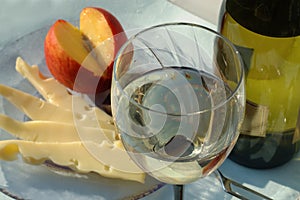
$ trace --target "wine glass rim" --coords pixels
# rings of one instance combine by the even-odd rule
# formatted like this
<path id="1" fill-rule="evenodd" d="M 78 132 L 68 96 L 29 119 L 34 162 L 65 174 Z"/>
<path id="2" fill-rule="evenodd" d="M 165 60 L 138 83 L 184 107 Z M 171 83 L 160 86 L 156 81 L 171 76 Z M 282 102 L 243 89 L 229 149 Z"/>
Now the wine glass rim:
<path id="1" fill-rule="evenodd" d="M 126 98 L 128 98 L 129 102 L 143 109 L 156 113 L 162 114 L 166 114 L 172 116 L 186 116 L 199 115 L 199 114 L 218 109 L 227 103 L 233 98 L 240 88 L 244 81 L 245 74 L 244 69 L 244 64 L 241 56 L 239 52 L 233 43 L 228 39 L 224 36 L 218 32 L 212 29 L 202 25 L 194 23 L 188 22 L 169 22 L 151 26 L 140 31 L 128 38 L 128 39 L 121 47 L 117 53 L 115 59 L 113 70 L 113 78 L 117 87 L 119 88 L 118 90 L 123 93 Z M 231 91 L 231 94 L 227 96 L 225 100 L 209 108 L 201 110 L 191 112 L 183 113 L 178 114 L 178 113 L 163 112 L 156 110 L 154 110 L 135 101 L 129 96 L 127 94 L 123 89 L 118 80 L 116 76 L 116 72 L 115 72 L 118 59 L 127 46 L 136 38 L 140 35 L 146 32 L 154 29 L 168 26 L 187 26 L 199 28 L 211 33 L 214 34 L 225 42 L 232 50 L 233 54 L 237 57 L 239 65 L 240 73 L 239 79 L 235 89 Z"/>

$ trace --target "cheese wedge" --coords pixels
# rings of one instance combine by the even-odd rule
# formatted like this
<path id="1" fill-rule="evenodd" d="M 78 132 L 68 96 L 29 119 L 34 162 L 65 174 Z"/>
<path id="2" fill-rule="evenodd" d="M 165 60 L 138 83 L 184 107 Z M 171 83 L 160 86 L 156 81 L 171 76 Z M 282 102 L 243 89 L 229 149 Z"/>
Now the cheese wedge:
<path id="1" fill-rule="evenodd" d="M 100 152 L 106 152 L 106 154 L 110 156 L 111 163 L 122 163 L 123 165 L 122 169 L 119 169 L 109 163 L 104 163 L 90 154 L 87 150 L 82 142 L 54 143 L 45 143 L 28 141 L 18 140 L 4 140 L 0 142 L 0 159 L 8 161 L 16 160 L 18 158 L 18 154 L 21 154 L 25 162 L 36 165 L 44 163 L 46 160 L 50 160 L 54 163 L 61 166 L 66 166 L 78 172 L 83 173 L 95 172 L 109 178 L 117 178 L 135 181 L 143 183 L 146 175 L 134 164 L 126 154 L 122 155 L 118 152 L 114 151 L 118 148 L 112 148 L 112 146 L 104 142 L 100 145 L 89 141 L 89 145 L 95 146 Z"/>

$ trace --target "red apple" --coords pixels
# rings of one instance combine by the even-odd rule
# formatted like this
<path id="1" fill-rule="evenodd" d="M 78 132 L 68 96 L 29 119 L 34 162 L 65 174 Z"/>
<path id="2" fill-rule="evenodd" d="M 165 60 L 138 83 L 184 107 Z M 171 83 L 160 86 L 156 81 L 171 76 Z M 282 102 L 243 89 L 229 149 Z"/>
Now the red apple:
<path id="1" fill-rule="evenodd" d="M 90 94 L 97 94 L 109 90 L 111 85 L 113 65 L 116 54 L 120 48 L 127 39 L 126 35 L 119 21 L 109 12 L 100 8 L 88 7 L 83 9 L 80 15 L 80 30 L 64 20 L 57 20 L 50 28 L 46 36 L 44 44 L 44 48 L 46 63 L 51 73 L 58 81 L 74 91 Z"/>

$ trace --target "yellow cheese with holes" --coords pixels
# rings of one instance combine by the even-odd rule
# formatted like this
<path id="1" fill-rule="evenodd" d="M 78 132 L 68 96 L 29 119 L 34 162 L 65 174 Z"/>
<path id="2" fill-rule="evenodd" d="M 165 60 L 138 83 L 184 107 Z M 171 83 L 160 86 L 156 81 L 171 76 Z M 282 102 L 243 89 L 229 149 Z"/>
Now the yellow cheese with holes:
<path id="1" fill-rule="evenodd" d="M 20 111 L 24 112 L 27 116 L 33 120 L 55 121 L 59 122 L 72 123 L 76 123 L 76 125 L 93 127 L 106 126 L 110 125 L 113 130 L 114 128 L 111 124 L 112 118 L 103 111 L 95 107 L 80 107 L 78 106 L 76 111 L 69 110 L 62 107 L 57 106 L 53 104 L 19 90 L 0 84 L 0 94 L 17 107 Z"/>
<path id="2" fill-rule="evenodd" d="M 18 154 L 21 154 L 25 162 L 38 165 L 44 163 L 44 161 L 49 160 L 58 165 L 66 166 L 78 172 L 84 173 L 95 172 L 109 178 L 118 178 L 135 181 L 143 183 L 144 181 L 145 175 L 138 167 L 134 165 L 126 154 L 120 154 L 119 149 L 113 147 L 115 146 L 105 142 L 98 144 L 88 141 L 86 145 L 82 142 L 54 143 L 48 143 L 19 140 L 4 140 L 0 142 L 0 159 L 10 161 L 18 159 Z M 110 157 L 110 162 L 102 161 L 101 158 L 93 156 L 86 148 L 85 145 L 93 146 L 100 153 L 105 152 L 106 157 Z M 121 162 L 123 167 L 118 168 Z"/>
<path id="3" fill-rule="evenodd" d="M 52 104 L 65 109 L 70 110 L 76 113 L 80 112 L 80 113 L 89 111 L 94 113 L 98 120 L 105 121 L 111 121 L 111 116 L 110 116 L 100 109 L 96 107 L 91 107 L 81 95 L 72 95 L 65 87 L 52 77 L 48 78 L 42 78 L 45 76 L 40 73 L 38 66 L 29 66 L 22 58 L 18 57 L 16 61 L 16 70 L 33 85 L 46 101 Z"/>
<path id="4" fill-rule="evenodd" d="M 0 113 L 0 127 L 8 132 L 12 135 L 21 140 L 6 140 L 0 141 L 0 159 L 10 161 L 17 159 L 19 153 L 27 163 L 34 164 L 42 164 L 48 159 L 58 165 L 69 167 L 74 170 L 81 173 L 95 172 L 105 177 L 117 178 L 141 182 L 144 182 L 145 174 L 130 158 L 123 146 L 116 132 L 110 116 L 100 109 L 89 105 L 81 95 L 73 95 L 69 93 L 65 87 L 52 78 L 45 78 L 40 72 L 38 66 L 30 66 L 19 57 L 16 62 L 16 70 L 30 82 L 37 90 L 42 95 L 45 100 L 36 97 L 19 90 L 0 84 L 0 94 L 31 119 L 31 121 L 21 122 Z"/>
<path id="5" fill-rule="evenodd" d="M 113 142 L 117 137 L 114 130 L 110 129 L 90 127 L 77 127 L 67 123 L 62 122 L 44 121 L 29 121 L 23 122 L 17 121 L 7 116 L 0 114 L 0 127 L 16 137 L 23 140 L 43 142 L 70 142 L 83 140 L 86 141 L 108 141 Z"/>

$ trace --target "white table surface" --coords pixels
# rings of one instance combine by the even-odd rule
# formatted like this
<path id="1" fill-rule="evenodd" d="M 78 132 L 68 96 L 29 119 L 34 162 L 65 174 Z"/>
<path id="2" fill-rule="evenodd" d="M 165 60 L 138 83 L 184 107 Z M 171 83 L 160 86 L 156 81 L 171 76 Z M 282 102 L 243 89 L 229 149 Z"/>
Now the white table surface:
<path id="1" fill-rule="evenodd" d="M 32 31 L 53 23 L 56 19 L 61 18 L 68 20 L 77 19 L 82 8 L 88 6 L 100 6 L 112 12 L 120 20 L 121 24 L 126 24 L 125 29 L 129 30 L 133 30 L 164 22 L 183 21 L 194 22 L 216 29 L 216 17 L 206 16 L 200 18 L 178 7 L 165 0 L 104 0 L 98 1 L 74 0 L 0 0 L 0 50 L 8 43 Z M 227 159 L 220 169 L 227 176 L 243 184 L 259 191 L 275 199 L 300 199 L 300 155 L 299 152 L 292 161 L 285 165 L 274 169 L 266 170 L 255 170 L 246 168 L 238 165 Z M 167 186 L 143 199 L 172 199 L 172 186 Z M 206 193 L 198 191 L 203 186 L 200 181 L 187 186 L 186 192 L 189 199 L 200 199 L 199 195 Z M 218 189 L 215 190 L 220 193 L 215 197 L 226 199 L 236 199 Z M 122 17 L 125 15 L 134 17 L 138 13 L 143 13 L 144 17 L 136 18 L 130 23 L 126 22 L 127 18 Z M 211 5 L 217 1 L 220 2 L 220 0 L 209 1 L 205 0 L 197 0 L 203 4 Z M 10 199 L 0 192 L 0 199 Z M 188 0 L 189 4 L 194 0 Z M 206 196 L 201 199 L 207 199 Z"/>

